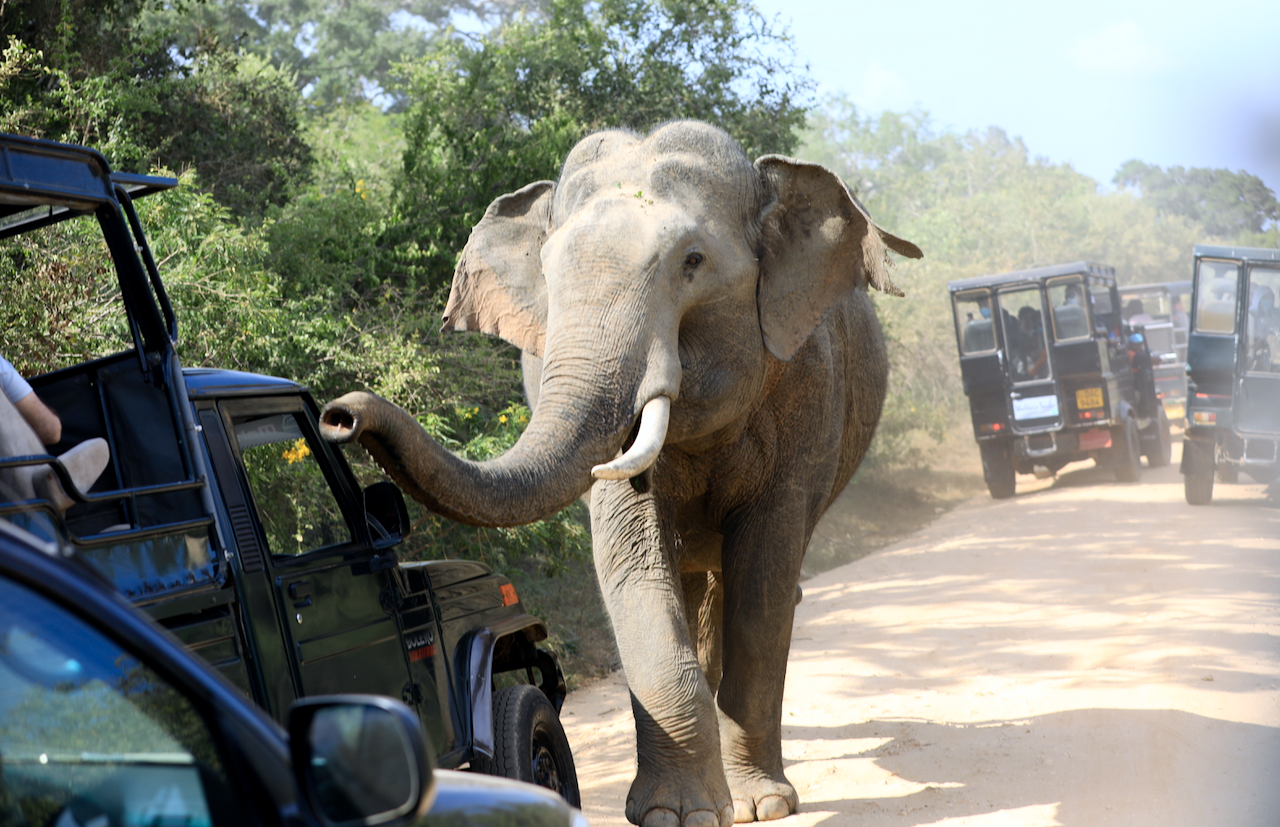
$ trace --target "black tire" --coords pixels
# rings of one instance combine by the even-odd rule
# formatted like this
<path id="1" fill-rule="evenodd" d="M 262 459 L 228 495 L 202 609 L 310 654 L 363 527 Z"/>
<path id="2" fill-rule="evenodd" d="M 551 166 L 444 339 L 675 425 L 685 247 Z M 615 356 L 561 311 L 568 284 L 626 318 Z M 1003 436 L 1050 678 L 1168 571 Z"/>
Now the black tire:
<path id="1" fill-rule="evenodd" d="M 568 741 L 555 709 L 547 698 L 536 686 L 520 684 L 500 689 L 493 697 L 494 756 L 492 760 L 478 758 L 472 762 L 473 770 L 542 786 L 554 791 L 575 807 L 581 806 L 576 769 Z"/>
<path id="2" fill-rule="evenodd" d="M 1162 407 L 1158 412 L 1158 416 L 1152 427 L 1155 429 L 1155 438 L 1148 442 L 1148 449 L 1145 454 L 1149 468 L 1163 467 L 1168 466 L 1171 462 L 1172 441 L 1169 422 L 1165 412 Z"/>
<path id="3" fill-rule="evenodd" d="M 1211 502 L 1214 488 L 1216 446 L 1212 443 L 1183 438 L 1183 458 L 1182 471 L 1184 475 L 1184 493 L 1187 503 L 1191 505 L 1205 505 Z"/>
<path id="4" fill-rule="evenodd" d="M 1111 450 L 1111 459 L 1113 463 L 1113 471 L 1117 481 L 1126 483 L 1139 482 L 1141 473 L 1140 436 L 1134 419 L 1126 419 L 1123 428 L 1113 428 L 1112 433 L 1113 446 Z"/>
<path id="5" fill-rule="evenodd" d="M 1016 476 L 1008 448 L 1005 444 L 988 442 L 979 444 L 983 464 L 984 478 L 993 499 L 1003 499 L 1013 497 L 1016 491 Z"/>
<path id="6" fill-rule="evenodd" d="M 1205 505 L 1211 502 L 1214 488 L 1214 474 L 1210 473 L 1188 473 L 1184 475 L 1184 494 L 1187 503 L 1191 505 Z"/>

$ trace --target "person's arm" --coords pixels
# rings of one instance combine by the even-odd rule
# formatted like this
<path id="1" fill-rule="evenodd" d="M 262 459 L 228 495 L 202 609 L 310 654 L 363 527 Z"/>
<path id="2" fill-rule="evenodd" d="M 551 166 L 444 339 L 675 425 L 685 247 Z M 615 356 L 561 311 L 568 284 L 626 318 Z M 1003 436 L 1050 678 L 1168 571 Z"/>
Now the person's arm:
<path id="1" fill-rule="evenodd" d="M 42 402 L 33 391 L 16 402 L 14 406 L 31 427 L 43 444 L 51 445 L 61 441 L 61 422 L 57 415 Z"/>

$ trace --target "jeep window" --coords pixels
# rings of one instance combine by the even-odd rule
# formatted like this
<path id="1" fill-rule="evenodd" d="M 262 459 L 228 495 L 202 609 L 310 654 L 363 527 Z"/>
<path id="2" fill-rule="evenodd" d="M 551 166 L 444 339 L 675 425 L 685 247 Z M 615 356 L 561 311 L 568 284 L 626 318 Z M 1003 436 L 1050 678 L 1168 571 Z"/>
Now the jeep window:
<path id="1" fill-rule="evenodd" d="M 24 375 L 45 373 L 134 347 L 110 254 L 98 221 L 90 216 L 79 216 L 49 227 L 36 229 L 0 241 L 0 283 L 6 284 L 6 300 L 0 308 L 0 328 L 6 331 L 5 354 Z M 50 339 L 27 335 L 34 327 L 14 323 L 22 314 L 50 314 Z"/>
<path id="2" fill-rule="evenodd" d="M 264 529 L 271 554 L 279 556 L 295 556 L 315 549 L 351 542 L 352 533 L 314 452 L 314 445 L 303 431 L 294 415 L 288 412 L 236 419 L 233 426 L 260 521 Z"/>
<path id="3" fill-rule="evenodd" d="M 956 322 L 960 337 L 961 352 L 966 355 L 994 352 L 996 348 L 995 337 L 991 315 L 991 295 L 986 289 L 956 294 L 954 301 Z"/>
<path id="4" fill-rule="evenodd" d="M 1083 278 L 1077 277 L 1060 278 L 1048 281 L 1048 292 L 1054 330 L 1054 340 L 1059 342 L 1090 338 L 1090 331 L 1085 298 Z"/>
<path id="5" fill-rule="evenodd" d="M 1275 373 L 1280 371 L 1280 311 L 1277 307 L 1277 298 L 1280 294 L 1280 269 L 1272 267 L 1254 267 L 1250 268 L 1249 279 L 1250 283 L 1249 304 L 1246 319 L 1246 371 Z"/>
<path id="6" fill-rule="evenodd" d="M 0 778 L 0 824 L 165 824 L 224 825 L 240 821 L 227 811 L 236 806 L 209 728 L 190 700 L 155 672 L 79 618 L 16 582 L 0 579 L 0 753 L 3 757 L 3 774 Z"/>
<path id="7" fill-rule="evenodd" d="M 1195 305 L 1195 331 L 1204 333 L 1231 334 L 1236 333 L 1235 322 L 1238 275 L 1238 266 L 1235 262 L 1201 260 L 1198 265 Z"/>
<path id="8" fill-rule="evenodd" d="M 1045 328 L 1042 312 L 1041 292 L 1038 286 L 1001 291 L 998 296 L 1005 344 L 1007 348 L 1012 382 L 1016 383 L 1048 379 L 1050 375 Z"/>

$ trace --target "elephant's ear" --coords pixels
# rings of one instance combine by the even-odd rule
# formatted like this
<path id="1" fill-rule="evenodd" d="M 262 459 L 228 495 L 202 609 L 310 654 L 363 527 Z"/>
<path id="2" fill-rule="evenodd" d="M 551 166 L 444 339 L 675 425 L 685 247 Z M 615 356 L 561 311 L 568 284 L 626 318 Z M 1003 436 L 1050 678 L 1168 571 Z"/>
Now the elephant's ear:
<path id="1" fill-rule="evenodd" d="M 892 295 L 904 295 L 887 274 L 889 248 L 912 259 L 923 255 L 917 246 L 879 229 L 840 178 L 823 166 L 777 155 L 766 155 L 754 163 L 773 199 L 764 216 L 764 243 L 759 290 L 760 321 L 766 345 L 777 358 L 789 360 L 842 297 L 850 291 L 870 286 Z"/>
<path id="2" fill-rule="evenodd" d="M 555 183 L 541 180 L 498 198 L 489 206 L 480 222 L 474 227 L 457 264 L 442 330 L 475 330 L 499 336 L 526 352 L 541 356 L 544 350 L 547 312 L 546 287 L 541 268 L 541 249 L 549 230 L 551 205 Z"/>

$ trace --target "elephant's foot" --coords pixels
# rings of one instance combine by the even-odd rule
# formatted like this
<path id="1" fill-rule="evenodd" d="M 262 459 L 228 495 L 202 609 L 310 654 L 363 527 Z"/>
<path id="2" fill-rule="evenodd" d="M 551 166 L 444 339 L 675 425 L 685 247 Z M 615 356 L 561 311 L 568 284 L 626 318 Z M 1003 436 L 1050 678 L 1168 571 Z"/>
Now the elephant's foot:
<path id="1" fill-rule="evenodd" d="M 734 821 L 734 806 L 729 801 L 728 791 L 722 778 L 699 778 L 699 774 L 669 773 L 660 777 L 642 770 L 638 771 L 627 797 L 625 814 L 629 822 L 640 827 L 731 827 Z"/>
<path id="2" fill-rule="evenodd" d="M 743 774 L 729 773 L 729 777 L 734 811 L 734 821 L 738 823 L 776 820 L 795 813 L 798 808 L 798 795 L 794 787 L 779 773 L 780 781 L 757 773 Z"/>

